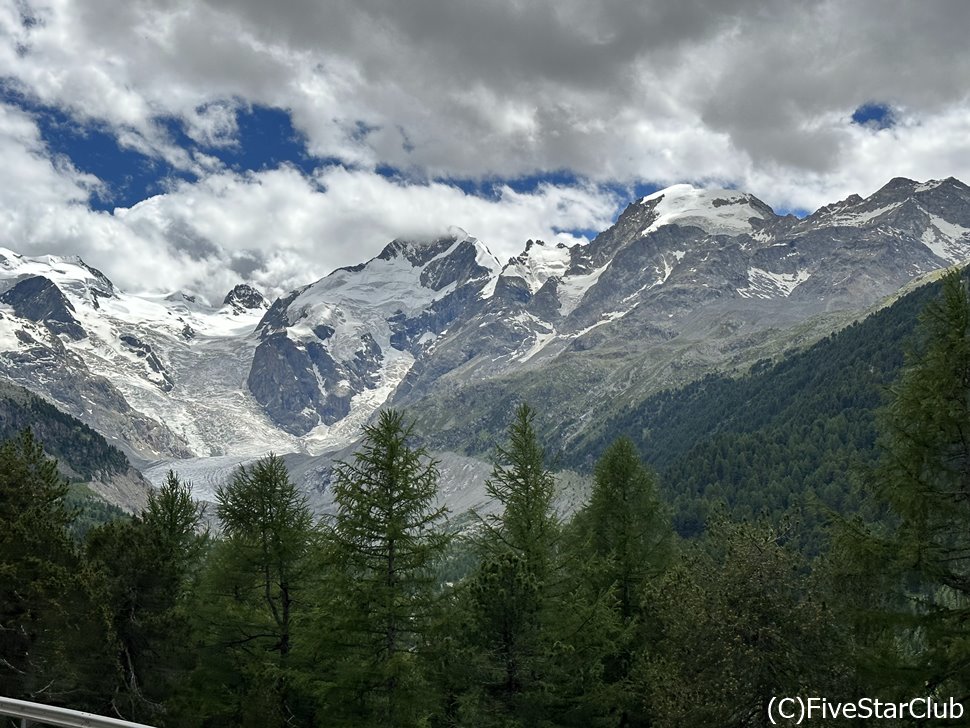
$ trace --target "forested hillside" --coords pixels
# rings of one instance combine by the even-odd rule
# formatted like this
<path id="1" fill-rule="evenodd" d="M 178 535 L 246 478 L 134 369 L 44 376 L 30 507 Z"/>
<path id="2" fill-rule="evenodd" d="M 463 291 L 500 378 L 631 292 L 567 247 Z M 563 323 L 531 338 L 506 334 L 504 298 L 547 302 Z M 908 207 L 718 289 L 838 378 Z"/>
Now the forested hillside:
<path id="1" fill-rule="evenodd" d="M 131 504 L 140 507 L 144 502 L 147 486 L 130 464 L 125 454 L 111 445 L 98 433 L 80 421 L 23 388 L 0 381 L 0 441 L 14 439 L 27 427 L 46 453 L 56 459 L 60 473 L 72 483 L 65 500 L 75 514 L 71 530 L 79 539 L 93 526 L 125 515 L 125 511 L 118 507 L 119 503 L 131 509 Z M 114 496 L 111 502 L 96 490 L 108 491 Z"/>
<path id="2" fill-rule="evenodd" d="M 761 361 L 742 377 L 711 375 L 680 389 L 658 393 L 637 406 L 625 409 L 598 431 L 563 453 L 566 464 L 587 470 L 609 442 L 622 435 L 633 439 L 644 459 L 660 473 L 663 493 L 673 505 L 675 527 L 685 537 L 698 534 L 713 503 L 726 504 L 734 517 L 754 517 L 763 512 L 776 515 L 793 507 L 809 507 L 803 516 L 814 526 L 820 526 L 828 509 L 849 514 L 860 508 L 856 474 L 876 459 L 876 411 L 886 403 L 890 385 L 899 376 L 907 351 L 921 349 L 916 331 L 919 312 L 941 292 L 939 280 L 916 289 L 899 300 L 808 348 L 776 363 Z"/>
<path id="3" fill-rule="evenodd" d="M 122 473 L 129 468 L 128 459 L 121 451 L 111 445 L 99 434 L 76 418 L 61 411 L 51 404 L 22 388 L 11 384 L 0 382 L 0 439 L 10 439 L 28 426 L 43 445 L 46 452 L 57 459 L 63 468 L 68 469 L 80 479 L 89 480 L 99 473 L 110 474 Z"/>

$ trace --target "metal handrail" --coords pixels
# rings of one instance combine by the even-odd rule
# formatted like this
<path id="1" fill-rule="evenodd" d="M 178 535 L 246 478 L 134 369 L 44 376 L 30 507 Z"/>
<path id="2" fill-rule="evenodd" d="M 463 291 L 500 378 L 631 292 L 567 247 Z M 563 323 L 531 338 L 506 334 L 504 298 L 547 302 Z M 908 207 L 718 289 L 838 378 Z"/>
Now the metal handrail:
<path id="1" fill-rule="evenodd" d="M 21 728 L 28 728 L 31 720 L 65 728 L 153 728 L 145 724 L 107 717 L 80 711 L 57 707 L 10 698 L 0 696 L 0 716 L 8 716 L 22 719 Z"/>

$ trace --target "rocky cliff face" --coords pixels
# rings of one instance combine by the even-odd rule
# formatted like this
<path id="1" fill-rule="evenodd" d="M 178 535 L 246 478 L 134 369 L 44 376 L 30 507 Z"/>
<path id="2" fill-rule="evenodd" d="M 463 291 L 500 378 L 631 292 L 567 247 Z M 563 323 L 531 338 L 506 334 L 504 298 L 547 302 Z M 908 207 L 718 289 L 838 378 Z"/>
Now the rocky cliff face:
<path id="1" fill-rule="evenodd" d="M 338 270 L 322 280 L 276 301 L 257 326 L 259 341 L 247 380 L 248 388 L 274 422 L 284 430 L 298 436 L 325 433 L 331 427 L 350 418 L 357 427 L 395 389 L 412 365 L 480 296 L 500 266 L 481 243 L 459 230 L 452 235 L 428 242 L 394 240 L 378 256 L 365 264 Z"/>
<path id="2" fill-rule="evenodd" d="M 257 310 L 264 310 L 269 308 L 269 304 L 260 292 L 253 287 L 246 284 L 238 284 L 226 295 L 223 301 L 223 306 L 228 306 L 237 314 L 242 314 L 248 311 Z"/>

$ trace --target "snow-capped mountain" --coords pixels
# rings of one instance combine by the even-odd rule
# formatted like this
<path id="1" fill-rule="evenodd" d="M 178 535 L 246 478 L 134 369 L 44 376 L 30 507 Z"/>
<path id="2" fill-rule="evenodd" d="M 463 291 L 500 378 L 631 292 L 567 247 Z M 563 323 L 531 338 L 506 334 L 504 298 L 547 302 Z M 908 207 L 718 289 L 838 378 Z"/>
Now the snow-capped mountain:
<path id="1" fill-rule="evenodd" d="M 676 185 L 632 203 L 611 227 L 588 244 L 569 247 L 534 240 L 504 265 L 482 243 L 459 229 L 432 241 L 395 240 L 371 261 L 343 269 L 269 303 L 253 287 L 240 283 L 215 307 L 183 292 L 151 297 L 121 292 L 103 275 L 75 258 L 28 258 L 0 248 L 0 375 L 40 393 L 145 459 L 219 456 L 228 462 L 268 452 L 323 452 L 350 444 L 376 408 L 387 402 L 412 408 L 444 446 L 464 448 L 502 430 L 512 401 L 523 398 L 549 409 L 567 437 L 617 405 L 716 368 L 740 366 L 809 342 L 858 315 L 919 275 L 970 257 L 970 188 L 955 179 L 922 183 L 897 178 L 866 199 L 854 195 L 803 218 L 776 215 L 766 204 L 747 193 Z"/>
<path id="2" fill-rule="evenodd" d="M 276 301 L 257 326 L 258 342 L 247 381 L 250 392 L 282 430 L 323 443 L 354 437 L 360 425 L 392 393 L 413 365 L 467 308 L 487 294 L 501 266 L 481 242 L 456 229 L 452 235 L 428 242 L 394 240 L 375 258 L 362 265 L 337 270 L 325 278 Z"/>
<path id="3" fill-rule="evenodd" d="M 245 376 L 257 342 L 252 332 L 265 310 L 260 306 L 245 309 L 232 301 L 216 309 L 190 295 L 136 296 L 117 290 L 105 276 L 76 258 L 43 257 L 31 258 L 0 248 L 0 374 L 48 398 L 143 458 L 216 454 L 227 451 L 293 447 L 297 444 L 268 421 L 258 404 L 245 395 Z"/>
<path id="4" fill-rule="evenodd" d="M 897 178 L 866 199 L 851 197 L 803 219 L 777 215 L 756 197 L 730 190 L 700 190 L 685 184 L 665 189 L 631 204 L 613 226 L 587 245 L 563 250 L 535 243 L 502 270 L 493 296 L 417 361 L 391 401 L 417 411 L 443 447 L 465 447 L 487 430 L 499 427 L 516 399 L 549 404 L 564 438 L 591 424 L 610 409 L 717 368 L 733 368 L 807 344 L 856 317 L 921 274 L 970 257 L 970 188 L 955 179 L 922 183 Z"/>

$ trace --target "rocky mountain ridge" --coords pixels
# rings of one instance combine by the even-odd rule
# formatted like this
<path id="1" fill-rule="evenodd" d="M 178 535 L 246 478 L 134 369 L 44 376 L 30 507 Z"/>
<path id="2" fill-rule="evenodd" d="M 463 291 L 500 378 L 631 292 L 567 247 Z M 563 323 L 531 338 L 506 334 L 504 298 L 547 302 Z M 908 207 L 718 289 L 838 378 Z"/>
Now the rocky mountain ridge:
<path id="1" fill-rule="evenodd" d="M 749 193 L 676 185 L 631 203 L 610 228 L 585 245 L 565 246 L 529 240 L 522 253 L 502 265 L 482 242 L 457 229 L 433 241 L 394 240 L 372 260 L 336 271 L 269 304 L 254 288 L 241 283 L 215 308 L 179 291 L 166 296 L 136 296 L 118 290 L 104 275 L 75 258 L 29 258 L 0 249 L 0 376 L 28 387 L 99 430 L 141 461 L 189 457 L 251 457 L 268 451 L 317 453 L 347 446 L 374 411 L 386 402 L 410 408 L 446 448 L 473 451 L 488 444 L 484 432 L 500 433 L 512 402 L 522 398 L 549 407 L 564 439 L 589 426 L 611 402 L 627 402 L 717 368 L 730 369 L 817 339 L 924 273 L 970 257 L 970 188 L 954 179 L 921 183 L 897 178 L 869 197 L 851 196 L 801 219 L 777 214 Z"/>

